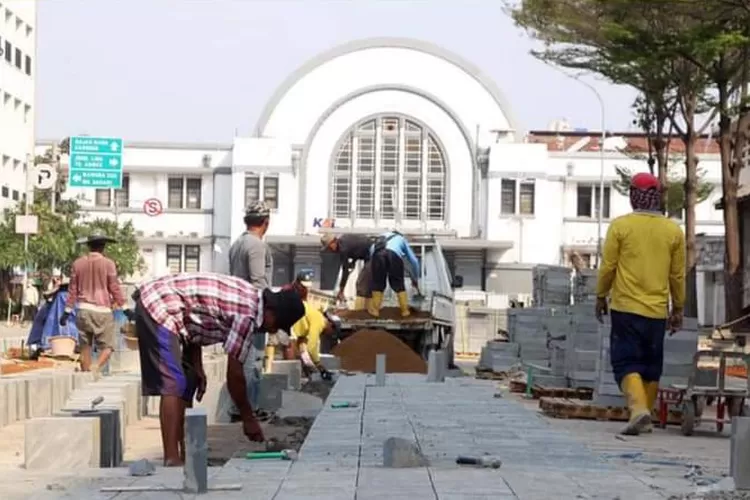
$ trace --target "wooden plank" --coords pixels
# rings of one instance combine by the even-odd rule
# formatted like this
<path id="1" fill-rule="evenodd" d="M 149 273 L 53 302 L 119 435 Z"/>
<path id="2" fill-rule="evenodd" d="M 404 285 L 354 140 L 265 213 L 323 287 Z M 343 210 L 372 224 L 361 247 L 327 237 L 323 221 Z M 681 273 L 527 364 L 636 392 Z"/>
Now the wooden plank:
<path id="1" fill-rule="evenodd" d="M 545 415 L 556 418 L 568 418 L 590 420 L 619 421 L 627 421 L 629 416 L 627 408 L 621 407 L 613 407 L 599 406 L 580 399 L 552 398 L 544 397 L 540 399 L 539 407 Z M 682 421 L 679 412 L 671 411 L 667 423 L 674 424 L 678 424 Z M 654 422 L 658 422 L 658 415 L 655 411 L 651 414 Z"/>

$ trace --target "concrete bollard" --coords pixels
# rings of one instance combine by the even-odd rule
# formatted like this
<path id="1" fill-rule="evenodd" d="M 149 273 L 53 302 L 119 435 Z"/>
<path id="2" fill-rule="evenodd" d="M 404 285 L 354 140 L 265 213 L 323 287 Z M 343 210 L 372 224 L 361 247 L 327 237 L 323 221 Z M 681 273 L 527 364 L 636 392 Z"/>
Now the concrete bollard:
<path id="1" fill-rule="evenodd" d="M 208 489 L 207 466 L 208 468 L 207 424 L 208 416 L 205 408 L 191 408 L 186 411 L 185 422 L 185 443 L 184 490 L 191 493 L 206 493 Z"/>
<path id="2" fill-rule="evenodd" d="M 736 490 L 746 490 L 750 489 L 750 417 L 733 417 L 732 422 L 730 446 L 730 475 L 733 477 Z"/>
<path id="3" fill-rule="evenodd" d="M 445 352 L 441 350 L 434 350 L 429 352 L 428 361 L 428 367 L 427 382 L 445 382 L 445 375 L 447 368 L 447 357 Z"/>
<path id="4" fill-rule="evenodd" d="M 386 376 L 386 354 L 376 354 L 376 386 L 385 386 Z"/>

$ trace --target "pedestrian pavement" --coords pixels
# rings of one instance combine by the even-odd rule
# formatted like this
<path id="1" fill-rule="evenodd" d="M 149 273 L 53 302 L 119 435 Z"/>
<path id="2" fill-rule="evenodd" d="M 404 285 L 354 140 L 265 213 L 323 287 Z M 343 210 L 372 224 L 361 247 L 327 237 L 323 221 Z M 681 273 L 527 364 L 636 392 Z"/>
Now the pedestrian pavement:
<path id="1" fill-rule="evenodd" d="M 224 467 L 211 469 L 209 485 L 242 484 L 242 490 L 213 492 L 197 497 L 206 499 L 303 500 L 315 499 L 336 500 L 507 500 L 588 499 L 655 500 L 686 492 L 684 483 L 646 477 L 605 460 L 600 454 L 588 448 L 580 437 L 552 426 L 546 418 L 511 398 L 496 398 L 494 383 L 466 378 L 447 379 L 444 383 L 427 383 L 424 375 L 400 375 L 387 375 L 386 386 L 376 387 L 373 375 L 354 375 L 340 378 L 315 422 L 296 461 L 253 461 L 242 458 L 231 459 Z M 129 499 L 194 498 L 187 494 L 161 492 L 106 494 L 98 492 L 98 486 L 159 484 L 179 488 L 182 483 L 182 471 L 178 469 L 158 469 L 157 475 L 145 478 L 109 478 L 86 484 L 34 498 L 78 498 Z M 416 443 L 431 463 L 427 467 L 394 469 L 383 467 L 382 446 L 388 437 L 406 438 Z M 498 470 L 455 465 L 457 455 L 495 457 L 503 462 Z M 334 408 L 330 405 L 337 402 L 359 403 L 358 407 Z"/>

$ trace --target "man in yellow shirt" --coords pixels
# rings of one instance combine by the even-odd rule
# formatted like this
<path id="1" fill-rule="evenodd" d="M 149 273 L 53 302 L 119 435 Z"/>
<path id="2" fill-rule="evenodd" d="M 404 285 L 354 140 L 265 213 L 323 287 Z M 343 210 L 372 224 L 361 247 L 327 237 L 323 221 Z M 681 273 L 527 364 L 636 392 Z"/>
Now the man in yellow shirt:
<path id="1" fill-rule="evenodd" d="M 633 212 L 612 221 L 608 229 L 598 276 L 596 314 L 600 322 L 608 309 L 606 296 L 610 295 L 611 323 L 610 356 L 615 379 L 626 397 L 630 413 L 629 421 L 622 433 L 630 436 L 651 431 L 651 414 L 658 392 L 663 363 L 663 343 L 668 321 L 671 332 L 681 329 L 683 308 L 685 297 L 685 242 L 683 232 L 677 224 L 663 215 L 661 209 L 661 186 L 657 178 L 647 173 L 640 173 L 631 178 L 630 199 Z M 671 313 L 669 308 L 671 295 Z"/>
<path id="2" fill-rule="evenodd" d="M 305 313 L 303 317 L 294 324 L 292 328 L 292 332 L 297 341 L 297 347 L 299 355 L 304 367 L 308 373 L 314 370 L 318 370 L 324 380 L 330 380 L 332 377 L 330 373 L 322 364 L 320 358 L 321 335 L 334 333 L 336 323 L 336 319 L 328 316 L 318 309 L 304 302 Z"/>

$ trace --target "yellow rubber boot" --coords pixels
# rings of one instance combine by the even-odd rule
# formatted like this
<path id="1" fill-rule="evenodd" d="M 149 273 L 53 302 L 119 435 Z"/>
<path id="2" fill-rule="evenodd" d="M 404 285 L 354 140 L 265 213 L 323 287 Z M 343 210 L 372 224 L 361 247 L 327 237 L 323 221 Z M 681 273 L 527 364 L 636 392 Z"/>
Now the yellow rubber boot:
<path id="1" fill-rule="evenodd" d="M 644 431 L 651 422 L 651 413 L 648 409 L 648 400 L 643 381 L 639 373 L 630 373 L 623 378 L 621 385 L 621 389 L 626 397 L 630 415 L 628 424 L 622 429 L 621 434 L 626 435 L 637 435 Z"/>
<path id="2" fill-rule="evenodd" d="M 271 369 L 275 356 L 275 345 L 267 345 L 265 348 L 265 357 L 264 370 L 266 373 L 270 373 Z"/>
<path id="3" fill-rule="evenodd" d="M 379 314 L 383 299 L 383 292 L 373 291 L 368 305 L 367 310 L 370 315 L 374 317 L 379 317 Z"/>
<path id="4" fill-rule="evenodd" d="M 659 383 L 657 382 L 648 382 L 644 384 L 647 398 L 647 406 L 652 413 L 654 411 L 658 395 Z M 650 421 L 644 430 L 644 432 L 653 432 L 653 426 Z"/>
<path id="5" fill-rule="evenodd" d="M 366 307 L 366 298 L 357 296 L 355 299 L 354 306 L 354 310 L 359 311 L 364 310 Z"/>
<path id="6" fill-rule="evenodd" d="M 400 310 L 401 316 L 405 318 L 410 316 L 410 312 L 408 300 L 408 296 L 406 290 L 401 292 L 397 293 L 397 297 Z"/>

